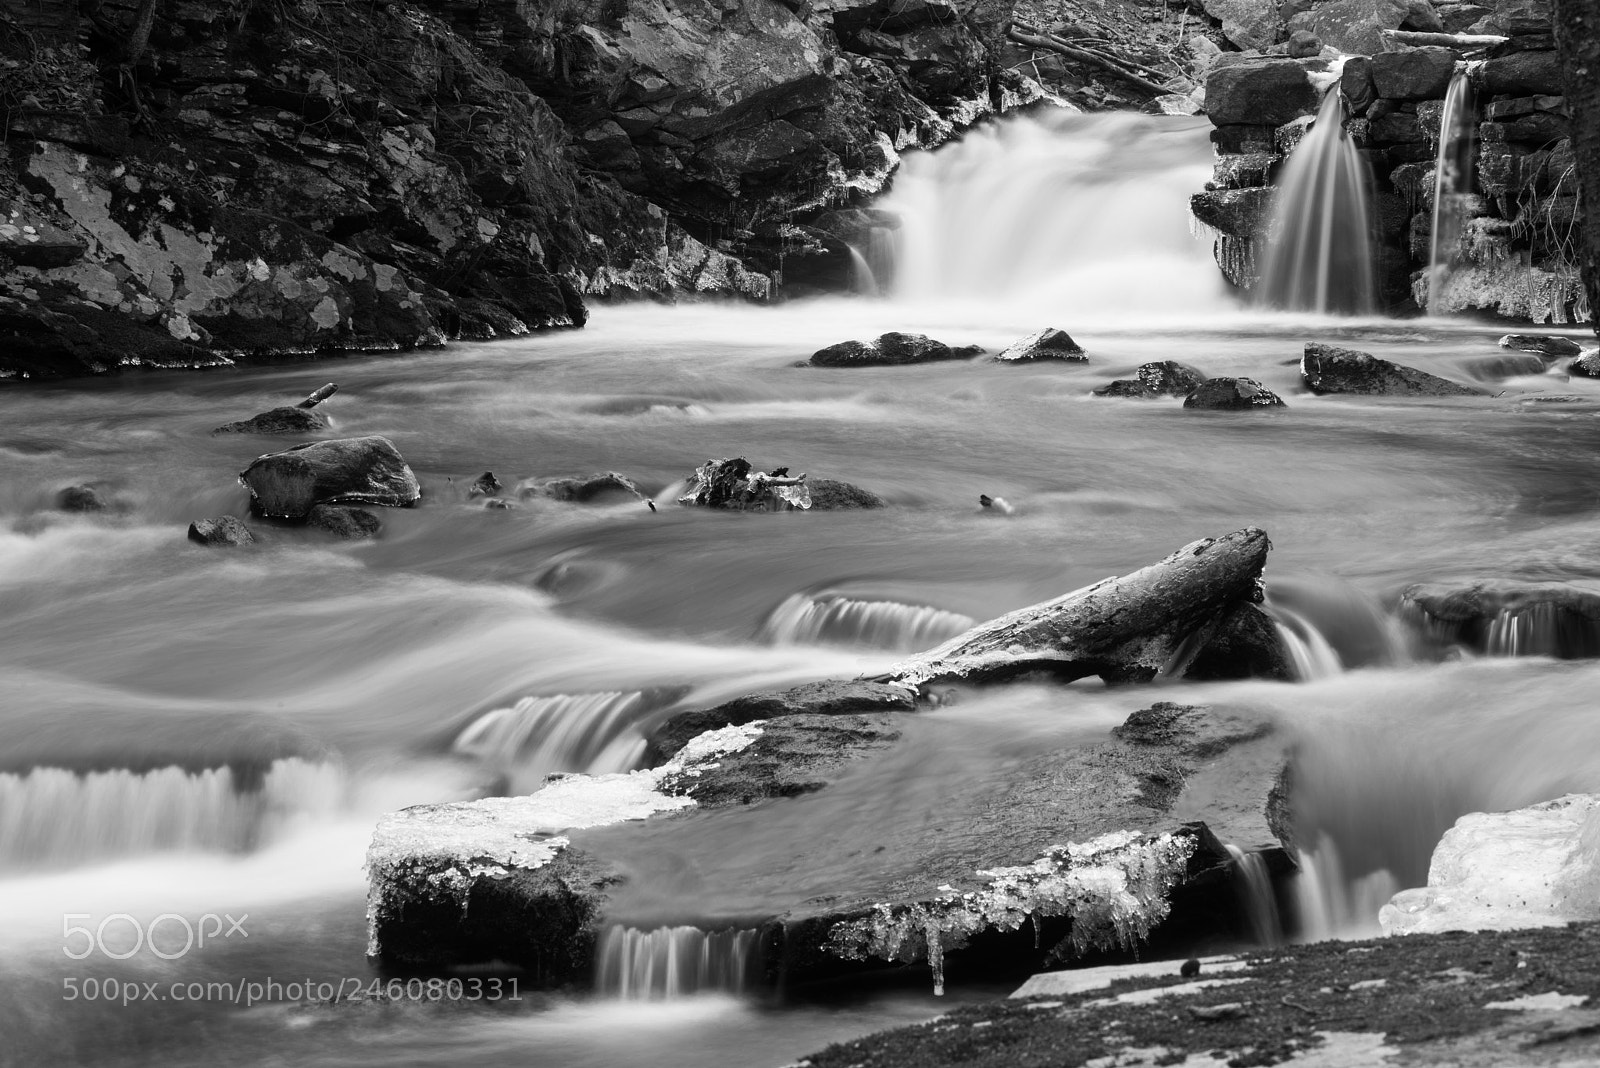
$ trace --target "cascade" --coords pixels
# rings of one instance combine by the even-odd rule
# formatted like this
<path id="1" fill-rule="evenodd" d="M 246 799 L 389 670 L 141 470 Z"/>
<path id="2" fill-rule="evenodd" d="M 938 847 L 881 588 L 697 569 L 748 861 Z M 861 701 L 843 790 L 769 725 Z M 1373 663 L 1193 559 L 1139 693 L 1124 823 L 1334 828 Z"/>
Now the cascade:
<path id="1" fill-rule="evenodd" d="M 672 999 L 707 992 L 742 993 L 750 986 L 757 959 L 757 931 L 732 928 L 709 932 L 693 926 L 660 927 L 649 931 L 613 924 L 599 939 L 596 950 L 596 985 L 600 993 L 623 1000 L 657 1000 Z"/>
<path id="2" fill-rule="evenodd" d="M 1476 130 L 1474 102 L 1469 78 L 1464 71 L 1458 71 L 1450 82 L 1441 115 L 1435 171 L 1435 183 L 1427 293 L 1428 314 L 1440 314 L 1443 293 L 1451 272 L 1458 262 L 1462 232 L 1472 188 Z"/>
<path id="3" fill-rule="evenodd" d="M 517 794 L 537 789 L 549 774 L 565 772 L 611 773 L 632 770 L 644 751 L 644 739 L 632 728 L 657 704 L 644 692 L 632 691 L 525 697 L 513 705 L 484 712 L 461 730 L 452 743 L 452 752 L 478 760 L 495 773 L 507 777 L 507 790 Z"/>
<path id="4" fill-rule="evenodd" d="M 1227 844 L 1226 848 L 1233 860 L 1234 879 L 1239 891 L 1239 895 L 1248 915 L 1255 945 L 1267 947 L 1281 945 L 1283 938 L 1283 930 L 1272 880 L 1265 861 L 1259 853 L 1245 851 L 1233 844 Z"/>
<path id="5" fill-rule="evenodd" d="M 1376 869 L 1353 879 L 1347 878 L 1339 847 L 1327 834 L 1321 834 L 1314 850 L 1298 852 L 1299 871 L 1293 882 L 1298 941 L 1314 942 L 1337 938 L 1369 937 L 1380 933 L 1378 911 L 1403 887 L 1388 869 Z"/>
<path id="6" fill-rule="evenodd" d="M 1368 167 L 1343 125 L 1343 102 L 1336 88 L 1326 94 L 1312 126 L 1290 154 L 1273 195 L 1268 247 L 1257 293 L 1258 302 L 1280 309 L 1351 315 L 1372 314 L 1375 301 Z"/>
<path id="7" fill-rule="evenodd" d="M 891 651 L 912 652 L 927 650 L 975 626 L 973 618 L 927 606 L 849 598 L 834 593 L 815 596 L 795 595 L 788 598 L 771 613 L 762 627 L 761 638 L 774 644 L 822 644 L 869 647 Z"/>

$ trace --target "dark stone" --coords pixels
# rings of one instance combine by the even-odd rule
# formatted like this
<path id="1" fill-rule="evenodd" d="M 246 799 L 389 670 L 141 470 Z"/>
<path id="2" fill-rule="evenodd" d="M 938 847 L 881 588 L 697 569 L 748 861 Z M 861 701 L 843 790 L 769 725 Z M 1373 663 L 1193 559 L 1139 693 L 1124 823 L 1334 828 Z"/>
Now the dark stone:
<path id="1" fill-rule="evenodd" d="M 1157 702 L 1150 707 L 1133 712 L 1122 724 L 1111 731 L 1113 737 L 1135 746 L 1169 748 L 1187 756 L 1204 758 L 1218 755 L 1235 746 L 1247 744 L 1270 735 L 1273 729 L 1270 721 L 1257 715 L 1235 712 L 1221 707 L 1182 705 L 1171 702 Z"/>
<path id="2" fill-rule="evenodd" d="M 1278 126 L 1301 115 L 1314 114 L 1320 102 L 1303 68 L 1295 60 L 1274 58 L 1213 68 L 1206 77 L 1205 94 L 1208 114 L 1215 125 L 1244 124 Z"/>
<path id="3" fill-rule="evenodd" d="M 358 540 L 377 536 L 383 527 L 380 519 L 373 513 L 365 509 L 348 506 L 320 504 L 312 507 L 307 517 L 308 524 L 347 540 Z"/>
<path id="4" fill-rule="evenodd" d="M 1188 396 L 1206 381 L 1207 376 L 1197 368 L 1174 361 L 1158 361 L 1141 365 L 1136 371 L 1135 380 L 1117 380 L 1093 392 L 1098 396 L 1132 397 Z"/>
<path id="5" fill-rule="evenodd" d="M 1370 122 L 1370 137 L 1373 142 L 1381 144 L 1392 144 L 1401 143 L 1410 144 L 1426 142 L 1429 138 L 1429 133 L 1423 129 L 1417 115 L 1397 112 Z"/>
<path id="6" fill-rule="evenodd" d="M 485 496 L 492 497 L 497 495 L 504 489 L 503 485 L 492 472 L 485 472 L 470 485 L 469 496 Z"/>
<path id="7" fill-rule="evenodd" d="M 883 497 L 850 483 L 826 478 L 810 477 L 805 481 L 811 500 L 811 510 L 838 510 L 871 509 L 886 507 L 888 503 Z"/>
<path id="8" fill-rule="evenodd" d="M 1576 357 L 1569 364 L 1567 369 L 1569 373 L 1583 377 L 1600 378 L 1600 350 Z"/>
<path id="9" fill-rule="evenodd" d="M 1189 208 L 1197 221 L 1226 235 L 1239 238 L 1252 238 L 1264 232 L 1271 212 L 1272 189 L 1267 188 L 1247 188 L 1243 189 L 1207 191 L 1191 195 Z"/>
<path id="10" fill-rule="evenodd" d="M 1184 673 L 1185 679 L 1212 680 L 1257 678 L 1292 682 L 1298 677 L 1292 661 L 1275 624 L 1268 615 L 1255 605 L 1242 605 L 1217 625 L 1216 631 L 1201 649 Z"/>
<path id="11" fill-rule="evenodd" d="M 970 358 L 983 350 L 975 346 L 954 348 L 919 334 L 891 332 L 881 335 L 873 342 L 846 341 L 817 351 L 811 358 L 810 363 L 817 366 L 840 367 L 901 365 Z"/>
<path id="12" fill-rule="evenodd" d="M 249 419 L 225 424 L 213 430 L 213 434 L 295 434 L 312 433 L 329 427 L 329 419 L 321 411 L 296 407 L 279 407 L 256 415 Z"/>
<path id="13" fill-rule="evenodd" d="M 1320 54 L 1322 46 L 1320 39 L 1313 33 L 1307 30 L 1297 29 L 1291 33 L 1287 45 L 1287 55 L 1293 58 L 1314 58 Z"/>
<path id="14" fill-rule="evenodd" d="M 1183 407 L 1187 409 L 1220 410 L 1239 410 L 1286 406 L 1280 398 L 1255 380 L 1247 378 L 1220 377 L 1207 380 L 1201 384 L 1185 399 Z"/>
<path id="15" fill-rule="evenodd" d="M 391 441 L 381 435 L 310 443 L 258 458 L 239 476 L 252 494 L 254 510 L 272 517 L 303 518 L 319 503 L 357 502 L 390 507 L 408 507 L 422 497 L 416 477 Z"/>
<path id="16" fill-rule="evenodd" d="M 1367 353 L 1314 343 L 1306 343 L 1300 370 L 1308 388 L 1318 394 L 1338 393 L 1372 395 L 1436 396 L 1484 395 L 1482 390 L 1456 383 L 1422 371 L 1377 358 Z"/>
<path id="17" fill-rule="evenodd" d="M 1088 362 L 1083 349 L 1064 331 L 1054 328 L 1046 328 L 1012 343 L 994 357 L 993 362 L 1016 363 L 1049 360 L 1077 362 Z"/>
<path id="18" fill-rule="evenodd" d="M 747 805 L 772 798 L 794 797 L 824 789 L 841 765 L 897 742 L 901 734 L 892 716 L 837 713 L 791 715 L 763 728 L 761 735 L 743 750 L 719 757 L 716 770 L 685 784 L 685 791 L 703 806 Z"/>
<path id="19" fill-rule="evenodd" d="M 602 472 L 585 477 L 568 477 L 545 480 L 527 488 L 518 487 L 520 494 L 525 498 L 536 494 L 560 501 L 586 503 L 608 496 L 624 495 L 643 501 L 644 496 L 630 479 L 616 472 Z"/>
<path id="20" fill-rule="evenodd" d="M 1447 47 L 1427 46 L 1380 53 L 1372 57 L 1372 75 L 1377 97 L 1398 100 L 1438 99 L 1443 97 L 1454 72 L 1456 53 Z"/>
<path id="21" fill-rule="evenodd" d="M 213 519 L 204 519 L 193 522 L 188 529 L 188 539 L 204 545 L 235 547 L 254 543 L 256 539 L 247 526 L 235 516 L 226 515 Z"/>
<path id="22" fill-rule="evenodd" d="M 1219 124 L 1211 131 L 1210 138 L 1219 155 L 1254 154 L 1270 154 L 1275 151 L 1273 142 L 1274 126 L 1263 124 Z"/>
<path id="23" fill-rule="evenodd" d="M 103 511 L 108 508 L 108 503 L 102 496 L 98 489 L 89 485 L 78 485 L 65 488 L 56 494 L 56 507 L 61 511 L 85 513 Z"/>
<path id="24" fill-rule="evenodd" d="M 1534 94 L 1546 94 L 1559 95 L 1565 91 L 1560 61 L 1557 52 L 1536 52 L 1521 52 L 1499 58 L 1486 60 L 1477 72 L 1479 90 L 1485 94 L 1519 96 Z"/>
<path id="25" fill-rule="evenodd" d="M 1371 58 L 1364 56 L 1351 56 L 1346 59 L 1341 75 L 1340 88 L 1355 114 L 1364 113 L 1378 98 L 1373 78 L 1373 66 Z"/>
<path id="26" fill-rule="evenodd" d="M 1400 25 L 1401 29 L 1419 32 L 1438 33 L 1446 32 L 1444 22 L 1429 0 L 1408 0 L 1405 20 Z"/>
<path id="27" fill-rule="evenodd" d="M 1507 334 L 1498 340 L 1499 347 L 1535 353 L 1552 358 L 1579 355 L 1582 351 L 1580 344 L 1570 338 L 1548 335 Z"/>
<path id="28" fill-rule="evenodd" d="M 784 691 L 751 694 L 712 708 L 681 713 L 667 720 L 649 736 L 645 757 L 650 766 L 659 765 L 672 757 L 691 739 L 707 731 L 750 722 L 803 715 L 824 716 L 888 712 L 911 712 L 916 710 L 916 695 L 909 687 L 861 680 L 828 680 L 801 685 Z"/>

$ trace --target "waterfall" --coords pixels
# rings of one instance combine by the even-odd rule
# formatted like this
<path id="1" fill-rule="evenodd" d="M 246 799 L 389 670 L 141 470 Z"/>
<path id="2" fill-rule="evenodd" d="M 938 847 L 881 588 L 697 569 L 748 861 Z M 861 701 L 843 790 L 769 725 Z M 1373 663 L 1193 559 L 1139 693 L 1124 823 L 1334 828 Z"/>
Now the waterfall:
<path id="1" fill-rule="evenodd" d="M 973 627 L 977 621 L 967 616 L 927 606 L 854 599 L 835 594 L 801 595 L 788 597 L 769 615 L 761 630 L 761 638 L 774 644 L 828 644 L 907 652 L 927 650 Z"/>
<path id="2" fill-rule="evenodd" d="M 1302 615 L 1290 609 L 1269 605 L 1267 611 L 1273 619 L 1278 634 L 1290 656 L 1298 681 L 1309 681 L 1329 677 L 1344 671 L 1344 666 L 1338 653 L 1330 642 L 1312 622 Z"/>
<path id="3" fill-rule="evenodd" d="M 1314 942 L 1337 938 L 1362 938 L 1382 933 L 1378 921 L 1379 910 L 1403 887 L 1388 869 L 1377 869 L 1354 878 L 1347 878 L 1339 849 L 1329 835 L 1321 834 L 1313 852 L 1299 851 L 1298 858 L 1300 870 L 1293 883 L 1298 942 Z"/>
<path id="4" fill-rule="evenodd" d="M 1283 940 L 1283 931 L 1272 880 L 1265 861 L 1259 853 L 1245 851 L 1233 844 L 1227 844 L 1226 848 L 1233 860 L 1233 877 L 1238 888 L 1240 899 L 1248 917 L 1254 942 L 1257 946 L 1268 947 L 1280 945 Z"/>
<path id="5" fill-rule="evenodd" d="M 1545 656 L 1561 659 L 1574 659 L 1600 657 L 1600 603 L 1592 592 L 1559 588 L 1498 591 L 1484 588 L 1474 591 L 1478 602 L 1470 613 L 1457 614 L 1442 606 L 1446 618 L 1433 614 L 1426 605 L 1408 595 L 1399 606 L 1398 617 L 1435 653 L 1458 648 L 1493 657 Z"/>
<path id="6" fill-rule="evenodd" d="M 549 774 L 567 772 L 609 773 L 632 770 L 641 759 L 646 741 L 633 727 L 659 704 L 644 692 L 632 691 L 527 697 L 508 707 L 496 708 L 473 719 L 453 740 L 451 752 L 478 760 L 494 773 L 507 777 L 506 791 L 519 794 L 539 788 Z"/>
<path id="7" fill-rule="evenodd" d="M 121 769 L 81 773 L 58 767 L 36 767 L 23 774 L 0 773 L 0 867 L 79 862 L 161 851 L 246 851 L 269 841 L 281 825 L 299 816 L 322 816 L 339 809 L 345 791 L 343 771 L 335 765 L 287 757 L 273 762 L 255 786 L 228 766 L 192 771 L 174 765 L 142 772 Z"/>
<path id="8" fill-rule="evenodd" d="M 691 926 L 661 927 L 648 931 L 613 924 L 598 940 L 596 952 L 596 989 L 602 994 L 624 1000 L 665 1000 L 706 992 L 743 993 L 751 984 L 758 959 L 756 930 L 731 928 L 710 932 Z"/>
<path id="9" fill-rule="evenodd" d="M 873 268 L 865 255 L 852 244 L 847 244 L 851 265 L 851 291 L 858 295 L 875 297 L 881 295 L 881 290 Z"/>
<path id="10" fill-rule="evenodd" d="M 1343 104 L 1335 88 L 1326 94 L 1311 129 L 1291 152 L 1274 192 L 1268 248 L 1257 293 L 1260 302 L 1272 307 L 1329 314 L 1370 314 L 1375 308 L 1372 237 L 1368 205 L 1370 180 L 1367 166 L 1343 125 Z"/>
<path id="11" fill-rule="evenodd" d="M 1427 294 L 1429 315 L 1440 314 L 1445 285 L 1459 257 L 1461 236 L 1472 186 L 1476 128 L 1474 102 L 1469 78 L 1464 71 L 1458 71 L 1451 80 L 1442 110 L 1438 141 Z"/>

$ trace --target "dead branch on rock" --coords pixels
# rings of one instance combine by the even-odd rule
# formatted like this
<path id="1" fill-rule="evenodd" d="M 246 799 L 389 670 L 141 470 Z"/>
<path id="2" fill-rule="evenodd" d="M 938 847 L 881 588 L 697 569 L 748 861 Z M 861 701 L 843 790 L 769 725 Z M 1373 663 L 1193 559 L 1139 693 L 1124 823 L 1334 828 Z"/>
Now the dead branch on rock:
<path id="1" fill-rule="evenodd" d="M 1014 42 L 1054 52 L 1089 64 L 1115 76 L 1154 95 L 1167 95 L 1173 91 L 1148 80 L 1132 67 L 1110 57 L 1066 42 L 1051 35 L 1031 33 L 1015 25 L 1008 32 L 1008 38 Z M 1150 72 L 1160 76 L 1160 72 Z"/>
<path id="2" fill-rule="evenodd" d="M 1415 46 L 1433 45 L 1463 50 L 1468 50 L 1492 46 L 1506 42 L 1509 38 L 1496 35 L 1481 35 L 1395 30 L 1381 30 L 1382 35 L 1397 43 Z"/>

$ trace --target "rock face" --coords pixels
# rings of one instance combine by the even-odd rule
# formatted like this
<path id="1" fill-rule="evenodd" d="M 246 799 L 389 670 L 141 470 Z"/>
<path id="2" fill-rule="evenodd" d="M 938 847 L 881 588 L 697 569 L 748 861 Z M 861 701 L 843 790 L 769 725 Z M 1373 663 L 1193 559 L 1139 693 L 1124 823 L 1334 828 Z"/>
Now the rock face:
<path id="1" fill-rule="evenodd" d="M 1343 393 L 1368 395 L 1431 396 L 1484 395 L 1482 390 L 1456 383 L 1422 371 L 1377 358 L 1367 353 L 1307 342 L 1301 364 L 1301 372 L 1308 389 L 1317 394 Z"/>
<path id="2" fill-rule="evenodd" d="M 1427 887 L 1401 891 L 1379 913 L 1385 933 L 1427 933 L 1452 930 L 1498 930 L 1561 925 L 1577 920 L 1600 920 L 1600 795 L 1571 794 L 1556 800 L 1509 812 L 1469 814 L 1460 818 L 1440 841 L 1432 856 Z"/>
<path id="3" fill-rule="evenodd" d="M 239 477 L 252 494 L 254 510 L 270 517 L 305 518 L 317 504 L 356 502 L 392 507 L 408 507 L 422 497 L 417 479 L 392 442 L 379 436 L 315 442 L 257 458 Z"/>
<path id="4" fill-rule="evenodd" d="M 225 424 L 214 429 L 212 434 L 300 434 L 313 433 L 327 428 L 329 424 L 327 416 L 318 410 L 298 407 L 279 407 L 256 415 L 249 419 Z"/>
<path id="5" fill-rule="evenodd" d="M 1424 583 L 1407 588 L 1400 597 L 1400 614 L 1417 630 L 1424 641 L 1443 650 L 1455 646 L 1493 655 L 1541 655 L 1569 659 L 1600 657 L 1600 592 L 1567 585 L 1487 583 L 1462 586 Z"/>
<path id="6" fill-rule="evenodd" d="M 1064 331 L 1053 328 L 1046 328 L 1012 343 L 992 358 L 994 362 L 1007 363 L 1018 363 L 1051 360 L 1075 362 L 1088 362 L 1083 349 Z"/>
<path id="7" fill-rule="evenodd" d="M 1174 361 L 1160 361 L 1143 364 L 1135 370 L 1136 378 L 1131 380 L 1116 380 L 1093 392 L 1099 396 L 1130 397 L 1189 396 L 1207 380 L 1207 376 L 1196 368 Z"/>
<path id="8" fill-rule="evenodd" d="M 204 519 L 196 521 L 190 525 L 187 536 L 191 540 L 204 545 L 234 547 L 251 544 L 257 540 L 243 521 L 232 515 L 226 515 L 215 519 Z"/>
<path id="9" fill-rule="evenodd" d="M 1254 379 L 1221 377 L 1206 380 L 1197 386 L 1186 398 L 1183 406 L 1187 409 L 1216 410 L 1247 410 L 1261 408 L 1286 406 L 1280 398 Z"/>
<path id="10" fill-rule="evenodd" d="M 919 334 L 888 332 L 871 342 L 847 341 L 817 351 L 810 359 L 811 365 L 825 367 L 891 366 L 963 359 L 968 359 L 982 351 L 975 346 L 954 348 Z"/>
<path id="11" fill-rule="evenodd" d="M 740 511 L 839 510 L 883 507 L 887 502 L 875 494 L 848 483 L 827 479 L 811 479 L 806 475 L 790 476 L 786 467 L 764 472 L 754 469 L 745 458 L 728 458 L 721 460 L 709 460 L 689 477 L 685 492 L 677 499 L 680 504 Z"/>
<path id="12" fill-rule="evenodd" d="M 1315 112 L 1320 102 L 1301 63 L 1287 58 L 1266 57 L 1213 68 L 1208 74 L 1205 85 L 1207 112 L 1216 126 L 1235 124 L 1276 126 Z"/>

